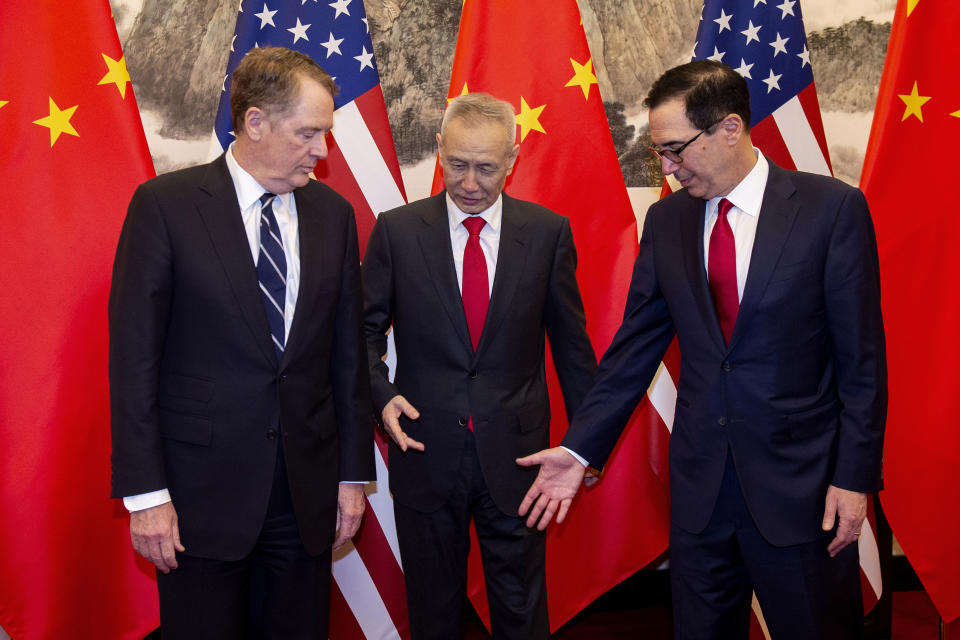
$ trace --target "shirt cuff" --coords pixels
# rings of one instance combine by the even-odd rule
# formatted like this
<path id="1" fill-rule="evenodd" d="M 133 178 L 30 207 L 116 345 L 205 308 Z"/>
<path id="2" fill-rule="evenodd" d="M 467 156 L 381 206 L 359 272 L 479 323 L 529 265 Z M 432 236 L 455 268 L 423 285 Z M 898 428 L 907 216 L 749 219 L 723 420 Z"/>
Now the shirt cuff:
<path id="1" fill-rule="evenodd" d="M 166 488 L 163 489 L 137 495 L 124 497 L 123 500 L 124 505 L 130 512 L 142 510 L 160 505 L 171 501 L 169 490 Z"/>
<path id="2" fill-rule="evenodd" d="M 589 462 L 577 453 L 566 447 L 561 445 L 561 448 L 568 452 L 579 462 L 585 467 L 589 467 Z"/>
<path id="3" fill-rule="evenodd" d="M 353 481 L 342 480 L 341 479 L 340 484 L 366 484 L 369 482 L 373 482 L 371 481 L 359 481 L 361 480 Z"/>

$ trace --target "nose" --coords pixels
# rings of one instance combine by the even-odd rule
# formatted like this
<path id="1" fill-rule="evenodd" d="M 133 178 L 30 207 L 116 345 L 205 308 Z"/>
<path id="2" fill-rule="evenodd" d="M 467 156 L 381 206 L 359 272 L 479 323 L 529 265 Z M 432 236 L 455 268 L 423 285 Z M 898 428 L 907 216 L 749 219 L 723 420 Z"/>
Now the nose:
<path id="1" fill-rule="evenodd" d="M 475 191 L 478 189 L 478 185 L 475 172 L 472 168 L 466 172 L 462 181 L 461 185 L 463 189 L 469 192 Z"/>
<path id="2" fill-rule="evenodd" d="M 668 158 L 662 156 L 660 157 L 662 172 L 665 176 L 670 175 L 674 173 L 680 168 L 680 164 L 673 161 Z"/>
<path id="3" fill-rule="evenodd" d="M 327 157 L 328 153 L 328 147 L 326 139 L 326 136 L 321 136 L 313 136 L 313 142 L 310 148 L 310 153 L 312 157 L 319 159 L 323 159 Z M 332 135 L 332 133 L 328 133 L 327 135 Z"/>

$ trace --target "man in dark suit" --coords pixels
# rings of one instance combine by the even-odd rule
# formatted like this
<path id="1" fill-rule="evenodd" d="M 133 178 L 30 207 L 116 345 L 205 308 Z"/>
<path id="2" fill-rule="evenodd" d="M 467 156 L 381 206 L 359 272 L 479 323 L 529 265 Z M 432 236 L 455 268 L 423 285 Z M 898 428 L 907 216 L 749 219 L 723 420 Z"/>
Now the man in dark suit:
<path id="1" fill-rule="evenodd" d="M 747 83 L 729 66 L 700 60 L 670 70 L 655 82 L 648 96 L 650 134 L 665 174 L 673 174 L 684 188 L 652 206 L 645 223 L 622 325 L 601 362 L 596 383 L 575 417 L 561 447 L 531 456 L 520 464 L 542 464 L 538 479 L 520 509 L 543 529 L 555 514 L 562 520 L 584 474 L 585 463 L 601 469 L 675 333 L 683 358 L 670 452 L 672 512 L 670 562 L 676 638 L 747 638 L 751 591 L 755 591 L 773 639 L 854 638 L 862 633 L 857 541 L 870 493 L 881 489 L 881 455 L 886 403 L 886 371 L 875 237 L 863 193 L 831 178 L 783 170 L 765 159 L 750 143 Z"/>
<path id="2" fill-rule="evenodd" d="M 283 48 L 252 49 L 234 72 L 231 105 L 237 141 L 213 163 L 163 175 L 140 185 L 132 200 L 119 242 L 110 297 L 110 373 L 112 412 L 112 493 L 131 509 L 131 536 L 135 549 L 157 566 L 163 636 L 175 638 L 326 638 L 332 551 L 355 533 L 365 506 L 362 482 L 374 478 L 369 386 L 362 328 L 362 301 L 357 234 L 351 205 L 329 188 L 309 178 L 316 161 L 326 156 L 325 135 L 332 127 L 334 83 L 309 57 Z"/>
<path id="3" fill-rule="evenodd" d="M 550 415 L 544 367 L 544 334 L 548 338 L 570 416 L 593 381 L 596 362 L 586 331 L 583 307 L 575 277 L 576 258 L 569 220 L 535 204 L 514 199 L 501 192 L 517 157 L 515 117 L 511 105 L 485 94 L 469 94 L 450 101 L 437 139 L 446 192 L 379 215 L 363 261 L 365 319 L 374 403 L 393 442 L 389 452 L 390 476 L 413 638 L 458 638 L 465 589 L 470 519 L 474 520 L 481 547 L 494 638 L 547 638 L 549 634 L 544 573 L 545 545 L 543 533 L 528 529 L 516 514 L 521 499 L 535 477 L 535 470 L 517 468 L 514 459 L 548 446 Z M 390 382 L 384 359 L 391 324 L 395 332 L 397 361 L 395 381 Z"/>

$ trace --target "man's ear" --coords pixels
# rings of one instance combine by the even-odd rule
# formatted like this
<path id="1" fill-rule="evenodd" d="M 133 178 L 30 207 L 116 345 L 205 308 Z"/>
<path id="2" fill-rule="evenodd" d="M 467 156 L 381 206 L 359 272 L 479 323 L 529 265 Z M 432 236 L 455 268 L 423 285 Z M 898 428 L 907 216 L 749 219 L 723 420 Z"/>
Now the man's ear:
<path id="1" fill-rule="evenodd" d="M 718 129 L 729 144 L 734 144 L 746 133 L 747 129 L 740 115 L 732 113 L 726 116 L 719 124 Z"/>
<path id="2" fill-rule="evenodd" d="M 509 175 L 513 172 L 514 165 L 518 156 L 520 145 L 516 143 L 511 150 L 508 157 L 508 164 L 507 175 Z"/>
<path id="3" fill-rule="evenodd" d="M 265 113 L 259 108 L 254 106 L 247 109 L 244 115 L 244 131 L 251 140 L 257 141 L 262 137 L 267 121 Z"/>

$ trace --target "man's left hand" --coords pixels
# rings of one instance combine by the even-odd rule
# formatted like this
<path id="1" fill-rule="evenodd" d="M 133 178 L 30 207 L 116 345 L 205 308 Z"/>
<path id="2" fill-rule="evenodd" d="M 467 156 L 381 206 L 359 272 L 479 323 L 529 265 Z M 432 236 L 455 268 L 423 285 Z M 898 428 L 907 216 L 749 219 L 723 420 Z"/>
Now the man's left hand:
<path id="1" fill-rule="evenodd" d="M 338 507 L 336 524 L 337 534 L 332 549 L 337 549 L 348 541 L 356 532 L 361 522 L 365 507 L 364 485 L 359 483 L 341 483 L 339 486 Z"/>
<path id="2" fill-rule="evenodd" d="M 823 531 L 829 531 L 837 521 L 837 535 L 830 543 L 827 550 L 831 557 L 835 557 L 842 549 L 858 540 L 867 512 L 867 494 L 847 490 L 831 485 L 827 489 L 825 509 L 822 525 Z"/>

